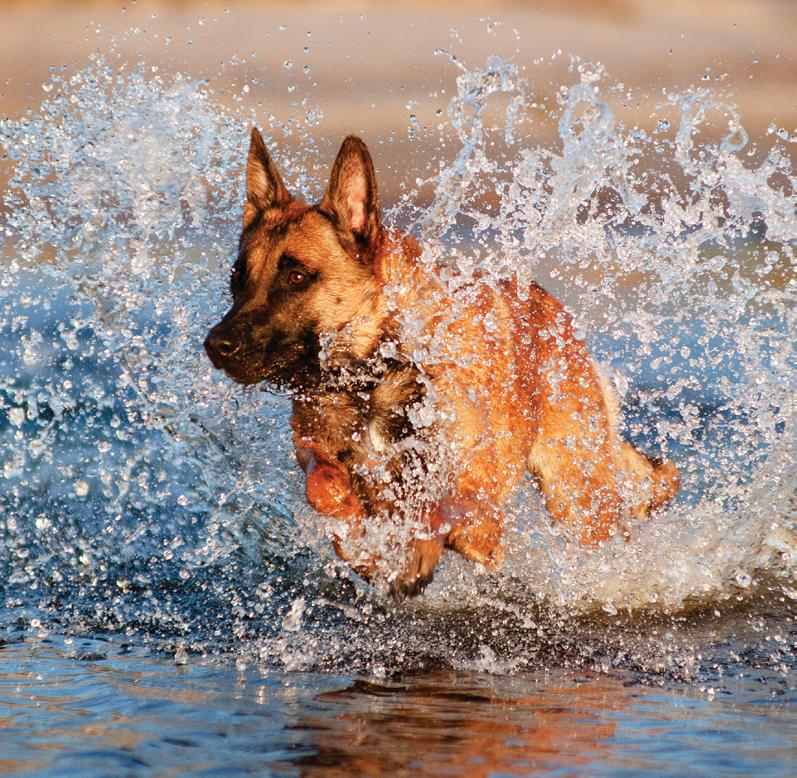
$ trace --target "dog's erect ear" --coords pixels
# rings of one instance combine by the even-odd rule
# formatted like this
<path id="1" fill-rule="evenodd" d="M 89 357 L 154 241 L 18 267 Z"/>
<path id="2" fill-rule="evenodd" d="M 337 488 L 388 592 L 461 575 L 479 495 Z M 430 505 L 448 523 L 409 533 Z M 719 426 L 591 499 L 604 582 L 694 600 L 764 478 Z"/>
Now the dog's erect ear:
<path id="1" fill-rule="evenodd" d="M 381 228 L 381 214 L 378 200 L 375 174 L 371 157 L 365 144 L 357 137 L 349 136 L 344 141 L 334 163 L 321 207 L 335 215 L 344 229 L 365 240 L 368 245 L 374 247 Z"/>
<path id="2" fill-rule="evenodd" d="M 262 136 L 259 130 L 253 126 L 247 163 L 246 179 L 247 187 L 247 204 L 259 210 L 263 210 L 286 205 L 291 201 L 291 197 L 280 176 L 267 150 Z"/>

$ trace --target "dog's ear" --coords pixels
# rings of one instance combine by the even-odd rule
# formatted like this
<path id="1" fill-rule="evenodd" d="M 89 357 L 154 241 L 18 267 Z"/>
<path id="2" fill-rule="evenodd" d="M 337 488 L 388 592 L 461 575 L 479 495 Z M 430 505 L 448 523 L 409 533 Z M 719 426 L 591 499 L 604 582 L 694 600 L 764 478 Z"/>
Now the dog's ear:
<path id="1" fill-rule="evenodd" d="M 361 139 L 350 135 L 344 141 L 334 163 L 321 207 L 334 215 L 345 230 L 365 241 L 369 247 L 375 247 L 381 228 L 381 214 L 377 194 L 376 178 L 371 157 L 366 146 Z"/>
<path id="2" fill-rule="evenodd" d="M 247 191 L 247 205 L 244 218 L 246 222 L 247 214 L 251 209 L 262 210 L 286 205 L 291 201 L 291 197 L 281 178 L 277 169 L 266 148 L 262 135 L 257 128 L 253 127 L 251 133 L 251 137 L 247 163 L 246 177 Z"/>

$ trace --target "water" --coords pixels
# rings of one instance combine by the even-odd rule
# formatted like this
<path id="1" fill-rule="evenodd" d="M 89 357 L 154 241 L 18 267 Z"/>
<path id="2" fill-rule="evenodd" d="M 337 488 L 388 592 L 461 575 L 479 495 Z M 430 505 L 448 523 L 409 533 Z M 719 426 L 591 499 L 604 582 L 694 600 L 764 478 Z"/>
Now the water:
<path id="1" fill-rule="evenodd" d="M 651 688 L 624 674 L 567 673 L 555 669 L 524 676 L 442 671 L 391 681 L 318 673 L 284 673 L 224 663 L 192 662 L 181 666 L 120 642 L 77 639 L 69 642 L 19 644 L 3 650 L 3 665 L 15 664 L 15 672 L 4 674 L 3 703 L 13 688 L 16 745 L 5 745 L 3 769 L 13 771 L 23 766 L 33 774 L 46 774 L 55 761 L 61 774 L 114 774 L 180 771 L 196 774 L 353 775 L 406 774 L 416 770 L 425 775 L 574 774 L 630 775 L 645 772 L 676 776 L 687 774 L 782 776 L 793 747 L 794 714 L 780 697 L 772 697 L 764 681 L 774 681 L 774 692 L 781 694 L 782 678 L 737 679 L 724 689 Z"/>
<path id="2" fill-rule="evenodd" d="M 305 505 L 288 433 L 287 398 L 237 387 L 212 370 L 200 347 L 207 329 L 226 308 L 227 273 L 239 226 L 248 107 L 222 108 L 206 83 L 97 55 L 87 69 L 54 72 L 42 105 L 24 117 L 0 122 L 0 141 L 14 173 L 4 200 L 0 330 L 0 709 L 5 728 L 0 765 L 11 772 L 67 770 L 82 774 L 230 770 L 295 774 L 404 772 L 490 774 L 543 771 L 616 775 L 638 772 L 783 775 L 795 748 L 797 549 L 794 532 L 794 141 L 777 133 L 751 141 L 731 106 L 702 85 L 662 98 L 654 132 L 618 124 L 612 108 L 626 93 L 599 65 L 573 59 L 555 104 L 538 104 L 534 84 L 547 70 L 494 56 L 478 66 L 441 51 L 457 84 L 439 127 L 410 126 L 411 135 L 440 136 L 450 158 L 439 170 L 425 172 L 385 217 L 421 237 L 430 269 L 451 265 L 493 283 L 512 275 L 538 281 L 567 301 L 623 398 L 627 435 L 643 449 L 664 452 L 682 469 L 683 492 L 663 515 L 593 552 L 581 549 L 550 524 L 530 484 L 512 500 L 505 566 L 492 574 L 451 556 L 423 597 L 398 605 L 358 580 L 335 559 L 321 523 Z M 264 129 L 293 191 L 316 200 L 330 163 L 314 146 L 324 121 L 302 109 L 292 123 L 275 119 Z M 559 143 L 536 146 L 533 137 L 540 112 L 559 123 Z"/>

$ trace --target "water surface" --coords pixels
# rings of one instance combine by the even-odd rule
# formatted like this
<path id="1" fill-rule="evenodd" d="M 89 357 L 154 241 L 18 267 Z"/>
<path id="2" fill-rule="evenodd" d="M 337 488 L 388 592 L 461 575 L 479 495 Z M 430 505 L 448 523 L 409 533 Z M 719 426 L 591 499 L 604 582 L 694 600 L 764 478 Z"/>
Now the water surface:
<path id="1" fill-rule="evenodd" d="M 2 769 L 32 774 L 75 773 L 87 775 L 188 772 L 195 774 L 354 775 L 408 774 L 419 771 L 425 775 L 623 775 L 640 774 L 783 775 L 794 755 L 795 693 L 780 677 L 765 671 L 754 677 L 734 676 L 714 686 L 667 683 L 657 687 L 628 672 L 595 673 L 549 670 L 500 676 L 461 670 L 407 675 L 398 680 L 320 673 L 290 673 L 192 657 L 179 664 L 114 639 L 29 640 L 4 646 L 0 655 L 0 689 L 6 731 L 12 728 L 14 739 L 3 746 Z"/>
<path id="2" fill-rule="evenodd" d="M 794 510 L 794 142 L 781 132 L 750 140 L 733 104 L 704 83 L 661 94 L 654 132 L 621 123 L 615 111 L 627 93 L 600 64 L 573 57 L 543 105 L 534 82 L 551 76 L 544 63 L 492 54 L 476 64 L 441 50 L 451 73 L 438 128 L 410 121 L 407 137 L 436 140 L 447 156 L 418 166 L 416 184 L 386 212 L 386 220 L 420 237 L 429 273 L 452 267 L 493 284 L 509 277 L 538 280 L 566 300 L 624 401 L 626 433 L 642 450 L 665 453 L 681 467 L 683 491 L 657 518 L 589 552 L 551 525 L 531 484 L 525 484 L 511 502 L 505 566 L 493 573 L 449 557 L 423 597 L 398 605 L 335 560 L 324 523 L 307 508 L 291 450 L 287 398 L 239 388 L 212 370 L 200 347 L 208 327 L 226 307 L 227 274 L 239 230 L 246 131 L 253 113 L 242 88 L 238 108 L 222 107 L 208 82 L 124 62 L 112 51 L 96 55 L 89 67 L 54 71 L 40 107 L 0 123 L 0 141 L 13 172 L 5 197 L 0 325 L 0 717 L 0 763 L 7 772 L 97 774 L 250 772 L 284 774 L 537 774 L 783 775 L 793 772 L 797 654 Z M 259 116 L 289 186 L 307 199 L 318 199 L 331 160 L 315 146 L 324 120 L 297 98 L 294 121 Z M 534 129 L 540 111 L 559 129 L 554 144 L 536 141 Z M 378 165 L 390 166 L 391 145 L 373 147 Z M 302 135 L 300 153 L 287 142 Z"/>

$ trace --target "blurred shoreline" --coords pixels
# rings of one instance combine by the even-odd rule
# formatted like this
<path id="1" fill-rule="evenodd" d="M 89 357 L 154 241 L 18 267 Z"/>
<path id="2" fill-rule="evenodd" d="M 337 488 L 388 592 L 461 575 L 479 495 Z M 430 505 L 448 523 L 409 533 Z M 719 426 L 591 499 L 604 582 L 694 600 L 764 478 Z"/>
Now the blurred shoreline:
<path id="1" fill-rule="evenodd" d="M 497 53 L 528 69 L 524 73 L 543 103 L 554 104 L 557 87 L 578 80 L 567 68 L 570 54 L 606 65 L 610 84 L 624 85 L 613 95 L 612 107 L 620 123 L 649 130 L 655 127 L 663 92 L 710 85 L 721 101 L 736 105 L 741 122 L 754 141 L 765 138 L 772 125 L 792 133 L 797 125 L 797 45 L 797 4 L 775 0 L 675 1 L 621 0 L 531 2 L 339 3 L 332 2 L 204 3 L 129 2 L 125 3 L 0 2 L 3 23 L 0 27 L 0 115 L 16 118 L 41 104 L 51 68 L 72 70 L 85 66 L 94 51 L 131 70 L 142 62 L 162 75 L 179 71 L 208 81 L 213 100 L 248 109 L 263 127 L 270 115 L 285 120 L 306 106 L 323 110 L 320 148 L 331 153 L 347 133 L 359 133 L 371 144 L 391 144 L 380 180 L 389 199 L 438 157 L 441 138 L 436 128 L 455 87 L 458 68 L 434 50 L 446 48 L 470 68 L 482 66 L 489 54 Z M 556 141 L 556 123 L 541 112 L 532 130 L 535 144 Z M 413 114 L 422 130 L 411 144 L 406 136 Z M 5 186 L 8 170 L 0 164 L 0 185 Z M 286 138 L 285 145 L 300 144 L 301 138 Z M 723 132 L 724 127 L 708 127 L 707 134 Z M 536 57 L 544 60 L 542 67 L 532 67 Z"/>

